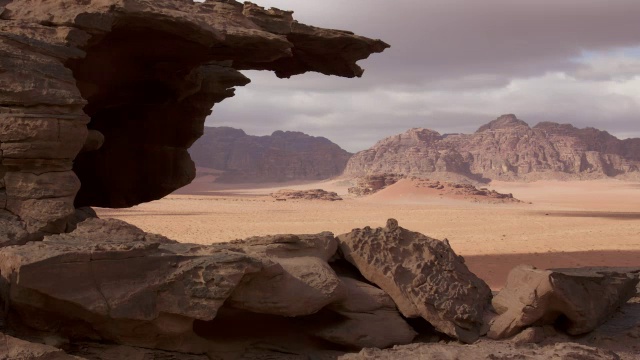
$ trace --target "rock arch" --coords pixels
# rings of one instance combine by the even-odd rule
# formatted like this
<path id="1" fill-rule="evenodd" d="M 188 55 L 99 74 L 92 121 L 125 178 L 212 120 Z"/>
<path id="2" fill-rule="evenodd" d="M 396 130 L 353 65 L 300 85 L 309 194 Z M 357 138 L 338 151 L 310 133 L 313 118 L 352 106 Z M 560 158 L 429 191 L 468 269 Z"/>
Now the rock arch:
<path id="1" fill-rule="evenodd" d="M 274 71 L 281 79 L 311 71 L 346 77 L 362 76 L 363 71 L 355 62 L 389 47 L 384 42 L 361 37 L 345 31 L 322 29 L 301 24 L 293 20 L 292 13 L 229 0 L 210 0 L 200 3 L 184 0 L 60 0 L 0 0 L 0 197 L 0 229 L 8 229 L 0 237 L 0 245 L 19 243 L 50 233 L 64 232 L 76 206 L 127 207 L 160 198 L 191 181 L 196 172 L 186 149 L 202 134 L 204 121 L 214 104 L 234 95 L 234 87 L 250 83 L 238 70 L 254 69 Z"/>

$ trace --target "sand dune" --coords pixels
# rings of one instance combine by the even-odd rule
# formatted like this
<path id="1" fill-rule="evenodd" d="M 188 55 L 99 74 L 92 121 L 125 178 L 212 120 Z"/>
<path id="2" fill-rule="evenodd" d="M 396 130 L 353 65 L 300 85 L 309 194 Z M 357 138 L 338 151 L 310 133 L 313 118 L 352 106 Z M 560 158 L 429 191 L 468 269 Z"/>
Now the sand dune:
<path id="1" fill-rule="evenodd" d="M 467 257 L 471 267 L 495 287 L 501 285 L 508 270 L 518 263 L 530 263 L 542 267 L 597 266 L 640 266 L 640 186 L 636 183 L 615 181 L 509 183 L 493 183 L 490 188 L 513 194 L 516 198 L 533 203 L 505 204 L 476 203 L 432 194 L 424 189 L 413 190 L 403 185 L 364 198 L 344 197 L 345 201 L 335 202 L 311 201 L 276 201 L 267 195 L 281 188 L 306 189 L 319 188 L 345 195 L 349 184 L 345 181 L 327 181 L 313 184 L 281 184 L 276 187 L 258 187 L 246 185 L 241 188 L 221 187 L 211 183 L 198 189 L 196 194 L 175 194 L 161 200 L 127 209 L 98 209 L 99 216 L 123 219 L 147 231 L 159 233 L 183 242 L 208 243 L 225 241 L 257 235 L 284 233 L 315 233 L 329 230 L 339 235 L 357 227 L 384 225 L 387 218 L 396 218 L 403 227 L 440 239 L 447 238 L 458 253 Z"/>

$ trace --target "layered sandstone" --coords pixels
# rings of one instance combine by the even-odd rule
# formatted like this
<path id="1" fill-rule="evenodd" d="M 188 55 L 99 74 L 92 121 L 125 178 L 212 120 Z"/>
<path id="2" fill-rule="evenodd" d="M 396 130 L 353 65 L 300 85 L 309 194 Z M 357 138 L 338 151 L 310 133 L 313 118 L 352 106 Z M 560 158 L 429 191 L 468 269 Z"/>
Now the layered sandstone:
<path id="1" fill-rule="evenodd" d="M 639 139 L 620 140 L 606 132 L 591 128 L 579 129 L 570 125 L 545 122 L 532 127 L 512 115 L 504 115 L 481 127 L 474 134 L 440 134 L 432 130 L 418 128 L 381 140 L 370 149 L 355 154 L 348 163 L 344 174 L 350 176 L 362 176 L 383 173 L 435 177 L 440 174 L 458 174 L 473 180 L 520 180 L 584 178 L 596 178 L 622 176 L 640 177 Z"/>
<path id="2" fill-rule="evenodd" d="M 314 137 L 300 132 L 284 131 L 277 131 L 269 136 L 255 136 L 247 135 L 243 130 L 226 127 L 205 127 L 204 134 L 189 150 L 196 166 L 223 171 L 222 175 L 217 178 L 215 182 L 250 183 L 279 182 L 298 180 L 322 180 L 337 176 L 343 172 L 348 160 L 352 155 L 327 139 L 322 137 Z"/>
<path id="3" fill-rule="evenodd" d="M 234 86 L 244 86 L 250 81 L 237 70 L 254 69 L 274 71 L 281 79 L 309 71 L 347 77 L 361 76 L 363 71 L 355 62 L 388 47 L 384 42 L 361 37 L 349 32 L 316 28 L 295 22 L 290 12 L 273 9 L 267 10 L 251 3 L 221 0 L 198 2 L 174 0 L 124 0 L 87 1 L 3 0 L 0 6 L 0 222 L 11 222 L 8 235 L 0 233 L 0 243 L 24 243 L 31 234 L 61 233 L 67 229 L 67 218 L 74 213 L 74 206 L 126 207 L 160 198 L 191 181 L 195 175 L 195 168 L 187 150 L 203 133 L 203 124 L 213 105 L 234 95 Z"/>

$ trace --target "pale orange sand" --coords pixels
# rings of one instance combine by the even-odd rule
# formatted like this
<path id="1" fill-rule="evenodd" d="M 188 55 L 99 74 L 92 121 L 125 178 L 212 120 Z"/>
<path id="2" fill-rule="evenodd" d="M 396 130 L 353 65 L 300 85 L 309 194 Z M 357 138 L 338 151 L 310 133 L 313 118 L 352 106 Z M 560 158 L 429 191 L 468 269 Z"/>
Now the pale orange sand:
<path id="1" fill-rule="evenodd" d="M 456 252 L 469 258 L 470 267 L 495 287 L 501 286 L 507 271 L 516 263 L 528 262 L 541 267 L 599 266 L 640 266 L 640 184 L 610 180 L 576 182 L 494 183 L 490 188 L 513 195 L 526 203 L 514 204 L 485 204 L 427 194 L 432 189 L 419 189 L 409 186 L 390 187 L 379 194 L 363 198 L 345 197 L 344 201 L 276 201 L 267 195 L 280 188 L 308 189 L 320 188 L 346 195 L 347 181 L 328 181 L 320 183 L 290 185 L 268 188 L 245 185 L 238 189 L 213 184 L 203 178 L 194 188 L 196 195 L 175 194 L 158 201 L 140 205 L 130 209 L 97 209 L 100 217 L 122 219 L 150 232 L 159 233 L 179 241 L 207 244 L 258 235 L 285 233 L 316 233 L 329 230 L 339 235 L 357 227 L 383 226 L 388 218 L 396 218 L 402 227 L 440 239 L 447 238 Z M 578 252 L 574 257 L 563 255 Z"/>

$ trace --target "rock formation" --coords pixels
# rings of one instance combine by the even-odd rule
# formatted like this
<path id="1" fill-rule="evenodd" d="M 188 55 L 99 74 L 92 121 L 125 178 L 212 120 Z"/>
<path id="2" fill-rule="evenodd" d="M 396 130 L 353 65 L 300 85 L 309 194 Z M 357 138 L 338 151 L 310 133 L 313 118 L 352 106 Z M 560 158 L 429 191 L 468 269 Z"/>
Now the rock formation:
<path id="1" fill-rule="evenodd" d="M 340 345 L 361 348 L 365 346 L 383 347 L 411 342 L 415 333 L 399 314 L 390 298 L 379 289 L 339 277 L 328 263 L 337 251 L 338 243 L 331 233 L 312 235 L 284 235 L 261 237 L 207 246 L 178 243 L 157 235 L 147 234 L 133 226 L 117 220 L 89 219 L 79 224 L 73 233 L 48 236 L 42 241 L 0 249 L 0 296 L 8 325 L 13 328 L 54 334 L 73 341 L 106 341 L 124 345 L 196 354 L 225 351 L 225 342 L 206 334 L 223 330 L 227 321 L 242 323 L 242 318 L 265 316 L 293 332 L 297 323 L 304 322 L 306 337 L 320 337 Z M 394 337 L 381 336 L 390 322 L 397 324 L 400 332 Z M 252 341 L 250 326 L 245 331 L 246 336 L 233 341 Z"/>
<path id="2" fill-rule="evenodd" d="M 567 124 L 543 122 L 531 128 L 528 124 L 512 115 L 504 115 L 481 127 L 473 134 L 454 134 L 442 135 L 429 129 L 412 129 L 404 133 L 381 140 L 370 149 L 355 154 L 350 160 L 345 170 L 345 175 L 356 177 L 386 173 L 432 177 L 453 173 L 475 180 L 532 180 L 550 178 L 594 178 L 624 176 L 640 177 L 640 139 L 619 140 L 606 132 L 591 128 L 579 129 Z"/>
<path id="3" fill-rule="evenodd" d="M 370 175 L 362 177 L 356 179 L 356 186 L 348 188 L 348 192 L 353 195 L 358 196 L 364 196 L 374 194 L 382 190 L 393 186 L 408 183 L 412 187 L 416 189 L 423 189 L 432 190 L 431 192 L 427 191 L 422 193 L 434 196 L 446 196 L 452 198 L 477 202 L 504 203 L 518 203 L 522 201 L 514 198 L 512 194 L 505 194 L 485 188 L 479 188 L 470 184 L 462 184 L 417 177 L 413 176 L 409 177 L 402 175 L 384 174 L 382 175 Z"/>
<path id="4" fill-rule="evenodd" d="M 279 182 L 297 180 L 323 180 L 342 174 L 347 162 L 352 155 L 327 139 L 322 137 L 313 137 L 300 132 L 278 131 L 269 136 L 253 136 L 245 134 L 243 130 L 226 127 L 219 127 L 215 128 L 205 127 L 204 134 L 189 150 L 196 166 L 224 171 L 222 175 L 217 178 L 216 182 L 248 183 Z"/>
<path id="5" fill-rule="evenodd" d="M 520 203 L 521 201 L 514 198 L 511 193 L 507 194 L 500 193 L 494 190 L 490 190 L 486 188 L 478 188 L 470 184 L 461 184 L 421 178 L 413 178 L 416 187 L 421 188 L 428 188 L 438 190 L 442 194 L 446 194 L 454 196 L 459 196 L 466 199 L 470 199 L 476 201 L 510 202 Z"/>
<path id="6" fill-rule="evenodd" d="M 552 293 L 542 291 L 539 277 L 527 276 L 516 286 L 513 273 L 507 288 L 493 300 L 500 315 L 491 314 L 489 288 L 466 268 L 463 259 L 455 254 L 446 241 L 440 241 L 403 229 L 391 218 L 384 229 L 358 229 L 335 238 L 331 233 L 265 236 L 208 245 L 183 244 L 141 230 L 122 221 L 87 218 L 71 233 L 45 236 L 43 241 L 0 248 L 0 359 L 93 359 L 152 358 L 175 359 L 236 358 L 259 359 L 289 356 L 296 359 L 336 357 L 368 347 L 381 348 L 411 343 L 417 335 L 424 339 L 450 339 L 435 330 L 471 343 L 486 332 L 489 318 L 495 318 L 491 325 L 515 324 L 505 336 L 514 335 L 537 319 L 534 312 L 560 329 L 566 320 L 575 321 L 567 330 L 589 331 L 606 319 L 635 292 L 636 270 L 575 277 L 567 271 L 543 272 L 555 287 Z M 392 354 L 414 354 L 407 357 L 479 354 L 484 359 L 493 351 L 513 354 L 515 342 L 535 342 L 540 329 L 531 329 L 509 342 L 492 342 L 485 338 L 471 346 L 428 344 L 384 351 L 364 350 L 354 358 L 383 358 Z M 612 353 L 583 346 L 562 344 L 527 350 L 530 359 L 570 353 L 607 359 Z M 611 325 L 626 336 L 637 336 L 637 321 L 630 327 Z M 519 275 L 525 267 L 513 271 Z M 566 290 L 577 286 L 581 291 Z"/>
<path id="7" fill-rule="evenodd" d="M 624 273 L 589 271 L 575 271 L 568 273 L 546 270 L 539 270 L 529 266 L 520 266 L 510 272 L 505 288 L 493 299 L 493 305 L 499 316 L 492 321 L 488 336 L 495 339 L 507 338 L 519 333 L 523 328 L 536 324 L 541 325 L 559 323 L 570 335 L 579 335 L 592 331 L 601 324 L 620 306 L 636 295 L 637 277 L 630 277 Z"/>
<path id="8" fill-rule="evenodd" d="M 351 187 L 348 189 L 348 193 L 358 196 L 370 195 L 396 183 L 406 176 L 394 174 L 379 174 L 377 175 L 370 175 L 364 176 L 357 178 L 356 182 L 356 186 Z"/>
<path id="9" fill-rule="evenodd" d="M 178 0 L 121 0 L 89 1 L 1 0 L 0 5 L 0 175 L 0 224 L 8 223 L 8 234 L 0 234 L 0 243 L 25 243 L 33 233 L 35 237 L 66 231 L 68 217 L 74 213 L 74 206 L 126 207 L 159 198 L 190 182 L 196 174 L 187 150 L 202 134 L 204 120 L 214 104 L 234 95 L 233 87 L 245 85 L 250 81 L 237 70 L 253 69 L 274 71 L 281 79 L 309 71 L 346 77 L 362 76 L 363 71 L 355 62 L 388 47 L 384 42 L 361 37 L 349 32 L 316 28 L 295 22 L 291 12 L 262 8 L 254 4 L 223 0 L 208 0 L 202 3 Z"/>
<path id="10" fill-rule="evenodd" d="M 328 192 L 324 190 L 320 189 L 306 190 L 294 190 L 284 189 L 271 194 L 271 196 L 277 200 L 315 200 L 334 201 L 338 201 L 343 200 L 337 193 L 333 192 Z"/>
<path id="11" fill-rule="evenodd" d="M 489 307 L 491 292 L 488 286 L 468 270 L 463 259 L 452 250 L 447 241 L 439 241 L 399 227 L 396 220 L 390 219 L 385 228 L 370 229 L 372 228 L 355 229 L 350 233 L 339 236 L 340 248 L 344 258 L 357 267 L 363 276 L 389 294 L 397 305 L 403 315 L 410 318 L 421 317 L 433 325 L 437 330 L 468 343 L 476 341 L 486 330 L 483 318 Z"/>
<path id="12" fill-rule="evenodd" d="M 331 233 L 258 237 L 215 245 L 182 244 L 119 221 L 98 219 L 87 206 L 126 207 L 161 197 L 192 180 L 195 168 L 186 150 L 203 132 L 203 122 L 214 104 L 233 95 L 233 87 L 249 83 L 239 70 L 253 69 L 274 71 L 281 78 L 312 71 L 347 77 L 363 75 L 356 62 L 389 45 L 342 31 L 313 28 L 293 21 L 292 13 L 229 0 L 208 0 L 202 3 L 179 0 L 88 0 L 84 1 L 0 0 L 0 359 L 97 359 L 150 358 L 198 360 L 208 358 L 275 358 L 336 357 L 366 346 L 383 347 L 408 343 L 428 325 L 468 343 L 485 333 L 491 295 L 487 286 L 471 273 L 447 243 L 400 228 L 392 218 L 384 229 L 359 229 L 336 239 Z M 620 285 L 617 275 L 605 274 L 584 289 L 587 296 L 599 291 L 608 295 L 602 309 L 571 318 L 583 332 L 598 324 L 628 297 L 627 283 Z M 591 358 L 615 359 L 615 354 L 578 345 L 559 344 L 549 349 L 555 354 Z M 465 155 L 443 150 L 435 164 L 445 171 L 465 171 Z M 469 347 L 445 345 L 461 356 L 495 356 L 480 344 Z M 502 324 L 501 318 L 523 319 L 518 309 L 496 303 L 501 313 L 492 324 Z M 409 357 L 423 356 L 422 346 L 391 349 Z M 513 122 L 506 120 L 482 129 L 487 137 Z M 550 355 L 535 348 L 517 352 L 518 357 Z M 605 149 L 632 149 L 636 142 L 610 143 Z M 378 350 L 365 350 L 356 356 L 388 356 Z M 588 170 L 595 150 L 585 150 Z M 616 154 L 605 158 L 618 170 Z M 536 282 L 524 285 L 525 292 L 538 287 Z M 437 139 L 440 135 L 425 133 L 423 138 Z M 423 319 L 419 325 L 403 316 Z M 390 325 L 395 329 L 393 336 L 386 336 Z M 585 133 L 583 143 L 594 136 Z M 517 331 L 528 323 L 519 321 Z M 508 290 L 501 298 L 510 299 Z"/>

